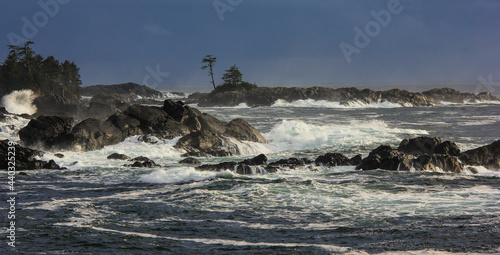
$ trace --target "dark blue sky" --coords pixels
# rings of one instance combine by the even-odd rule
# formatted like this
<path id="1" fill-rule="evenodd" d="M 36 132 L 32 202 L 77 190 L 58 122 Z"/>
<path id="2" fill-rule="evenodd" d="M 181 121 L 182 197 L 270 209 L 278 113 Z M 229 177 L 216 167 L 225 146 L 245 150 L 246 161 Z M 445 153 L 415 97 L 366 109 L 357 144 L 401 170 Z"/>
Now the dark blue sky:
<path id="1" fill-rule="evenodd" d="M 51 0 L 29 1 L 1 0 L 0 17 L 0 58 L 5 59 L 7 47 L 18 36 L 34 41 L 34 49 L 43 56 L 52 55 L 59 59 L 73 60 L 79 67 L 84 85 L 121 83 L 130 81 L 168 90 L 190 90 L 194 87 L 210 89 L 209 76 L 200 68 L 203 55 L 212 54 L 217 57 L 216 78 L 219 82 L 223 72 L 235 63 L 240 68 L 245 80 L 264 86 L 284 85 L 289 86 L 341 86 L 361 84 L 392 84 L 443 83 L 460 83 L 477 82 L 479 75 L 486 77 L 491 73 L 494 80 L 500 81 L 500 1 L 494 0 L 412 0 L 372 0 L 368 1 L 342 0 L 171 0 L 164 1 L 98 0 Z M 355 46 L 355 26 L 365 32 L 366 24 L 372 37 L 360 47 Z M 386 26 L 376 23 L 372 13 L 392 13 Z M 348 62 L 340 46 L 342 42 L 357 48 L 357 53 L 348 54 L 352 61 Z"/>

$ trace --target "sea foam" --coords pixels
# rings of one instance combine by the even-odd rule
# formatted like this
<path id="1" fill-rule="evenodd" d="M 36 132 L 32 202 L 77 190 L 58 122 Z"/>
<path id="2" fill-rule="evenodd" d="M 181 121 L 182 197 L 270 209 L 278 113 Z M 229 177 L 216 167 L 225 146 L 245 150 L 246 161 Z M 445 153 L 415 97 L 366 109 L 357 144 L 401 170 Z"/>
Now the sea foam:
<path id="1" fill-rule="evenodd" d="M 407 107 L 412 106 L 411 104 L 403 105 L 386 101 L 385 102 L 379 101 L 375 103 L 367 104 L 363 102 L 359 101 L 350 101 L 347 105 L 341 104 L 337 102 L 322 100 L 316 100 L 312 99 L 298 100 L 291 102 L 282 99 L 278 99 L 271 107 L 278 107 L 282 108 L 295 107 L 323 108 L 341 108 L 339 109 L 348 108 L 394 108 Z"/>
<path id="2" fill-rule="evenodd" d="M 368 145 L 378 143 L 391 143 L 411 134 L 425 135 L 429 133 L 423 130 L 392 128 L 388 126 L 385 122 L 377 120 L 369 121 L 352 121 L 347 124 L 331 124 L 319 125 L 307 123 L 299 120 L 283 120 L 272 128 L 270 132 L 263 134 L 269 142 L 268 147 L 275 152 L 279 151 L 312 149 L 329 147 L 348 148 L 363 145 Z"/>
<path id="3" fill-rule="evenodd" d="M 2 98 L 2 103 L 8 112 L 16 114 L 27 114 L 31 115 L 36 113 L 37 109 L 33 102 L 37 97 L 33 91 L 29 90 L 20 90 L 18 91 L 14 91 L 7 95 Z"/>

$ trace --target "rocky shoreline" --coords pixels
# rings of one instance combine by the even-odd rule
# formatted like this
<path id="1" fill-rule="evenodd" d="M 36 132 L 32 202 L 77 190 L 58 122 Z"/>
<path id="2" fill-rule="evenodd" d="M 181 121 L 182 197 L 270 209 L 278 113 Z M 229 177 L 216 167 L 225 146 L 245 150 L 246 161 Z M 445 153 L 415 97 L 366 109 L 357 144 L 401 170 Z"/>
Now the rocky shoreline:
<path id="1" fill-rule="evenodd" d="M 432 89 L 424 92 L 410 92 L 406 90 L 394 89 L 383 91 L 377 91 L 369 89 L 347 88 L 341 88 L 311 87 L 307 88 L 295 87 L 258 87 L 250 90 L 240 91 L 231 91 L 204 93 L 194 93 L 188 97 L 187 102 L 192 103 L 196 103 L 202 107 L 221 107 L 236 106 L 243 103 L 251 107 L 267 106 L 271 106 L 278 100 L 284 100 L 288 102 L 311 99 L 337 102 L 343 105 L 347 106 L 355 104 L 367 104 L 388 102 L 406 107 L 411 106 L 428 106 L 439 105 L 444 102 L 455 103 L 472 103 L 492 101 L 500 101 L 499 99 L 488 92 L 478 93 L 480 94 L 465 93 L 449 88 Z"/>

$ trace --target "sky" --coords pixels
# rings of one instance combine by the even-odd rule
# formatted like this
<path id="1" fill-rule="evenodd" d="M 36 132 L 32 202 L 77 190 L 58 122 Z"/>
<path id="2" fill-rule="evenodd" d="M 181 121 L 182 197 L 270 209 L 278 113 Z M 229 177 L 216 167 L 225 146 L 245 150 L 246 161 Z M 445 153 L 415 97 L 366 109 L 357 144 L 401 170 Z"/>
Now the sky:
<path id="1" fill-rule="evenodd" d="M 0 61 L 8 54 L 7 45 L 32 40 L 35 51 L 43 56 L 54 55 L 57 59 L 74 61 L 80 69 L 83 85 L 112 84 L 131 82 L 147 85 L 156 89 L 174 91 L 211 90 L 210 78 L 206 70 L 201 70 L 201 61 L 206 54 L 216 56 L 215 79 L 220 84 L 222 75 L 231 65 L 237 65 L 243 74 L 243 80 L 262 86 L 325 86 L 338 87 L 362 85 L 387 85 L 403 87 L 410 84 L 459 84 L 487 82 L 497 85 L 500 80 L 500 1 L 496 0 L 237 0 L 152 0 L 148 1 L 130 0 L 0 0 Z"/>

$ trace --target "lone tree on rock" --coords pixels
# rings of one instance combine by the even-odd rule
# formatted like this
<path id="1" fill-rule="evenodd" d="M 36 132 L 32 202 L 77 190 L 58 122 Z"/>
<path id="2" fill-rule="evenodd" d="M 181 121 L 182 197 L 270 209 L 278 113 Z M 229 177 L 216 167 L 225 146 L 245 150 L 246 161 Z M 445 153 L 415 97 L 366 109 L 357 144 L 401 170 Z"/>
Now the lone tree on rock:
<path id="1" fill-rule="evenodd" d="M 209 76 L 211 76 L 211 82 L 215 90 L 216 87 L 214 79 L 213 66 L 214 66 L 216 61 L 216 57 L 214 57 L 211 55 L 206 55 L 204 59 L 203 57 L 202 63 L 206 64 L 200 68 L 203 70 L 209 68 Z"/>
<path id="2" fill-rule="evenodd" d="M 222 79 L 224 82 L 224 84 L 235 85 L 240 85 L 242 82 L 242 73 L 241 73 L 236 65 L 234 65 L 230 67 L 223 76 Z"/>

